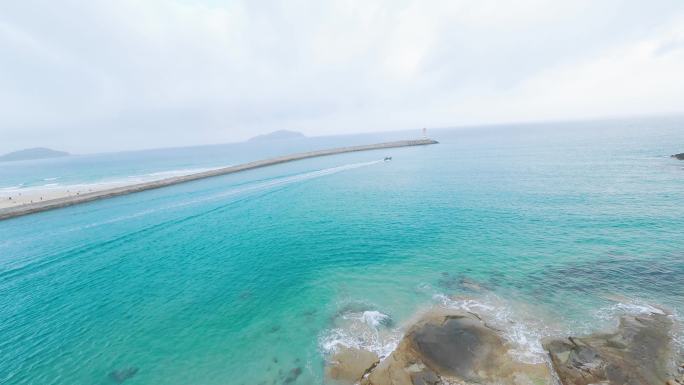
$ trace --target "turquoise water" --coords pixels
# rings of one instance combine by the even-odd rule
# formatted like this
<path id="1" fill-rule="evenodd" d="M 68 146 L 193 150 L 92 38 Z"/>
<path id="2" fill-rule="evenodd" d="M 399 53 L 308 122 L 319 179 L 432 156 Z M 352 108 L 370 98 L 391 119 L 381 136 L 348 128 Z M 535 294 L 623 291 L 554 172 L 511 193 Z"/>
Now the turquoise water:
<path id="1" fill-rule="evenodd" d="M 322 384 L 325 356 L 339 343 L 362 346 L 386 354 L 400 336 L 402 328 L 419 310 L 438 304 L 474 309 L 502 325 L 521 360 L 543 360 L 538 341 L 542 336 L 590 331 L 613 324 L 618 314 L 660 305 L 679 316 L 684 310 L 684 163 L 666 156 L 684 150 L 684 119 L 646 120 L 505 126 L 431 132 L 440 145 L 357 153 L 295 162 L 62 209 L 0 222 L 0 384 L 113 384 L 112 370 L 139 369 L 125 384 Z M 235 162 L 240 156 L 217 159 L 218 155 L 193 153 L 183 167 Z M 173 169 L 179 165 L 168 149 L 168 164 L 161 159 L 154 170 Z M 261 154 L 243 147 L 242 159 Z M 60 166 L 77 176 L 80 165 Z M 22 181 L 16 168 L 12 183 Z M 140 153 L 133 156 L 145 159 L 153 155 Z M 380 161 L 390 154 L 392 162 Z"/>
<path id="2" fill-rule="evenodd" d="M 404 139 L 407 133 L 388 133 L 306 138 L 257 143 L 234 143 L 204 146 L 95 154 L 75 154 L 69 157 L 39 160 L 14 162 L 0 162 L 0 196 L 5 192 L 20 192 L 24 189 L 39 188 L 56 188 L 63 186 L 117 182 L 131 182 L 185 174 L 293 153 L 350 145 L 356 145 Z"/>

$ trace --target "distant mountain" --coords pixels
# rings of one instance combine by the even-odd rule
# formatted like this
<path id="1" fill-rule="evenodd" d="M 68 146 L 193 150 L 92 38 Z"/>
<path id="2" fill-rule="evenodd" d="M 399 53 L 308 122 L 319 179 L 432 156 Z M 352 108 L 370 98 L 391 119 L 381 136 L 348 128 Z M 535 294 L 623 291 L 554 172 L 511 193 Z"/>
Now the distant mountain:
<path id="1" fill-rule="evenodd" d="M 28 160 L 37 159 L 52 158 L 68 156 L 71 154 L 62 151 L 58 151 L 46 148 L 31 148 L 13 152 L 0 156 L 0 161 L 13 161 Z"/>
<path id="2" fill-rule="evenodd" d="M 286 130 L 279 130 L 270 133 L 256 136 L 247 140 L 250 142 L 256 142 L 267 141 L 292 139 L 305 138 L 305 135 L 299 132 Z"/>

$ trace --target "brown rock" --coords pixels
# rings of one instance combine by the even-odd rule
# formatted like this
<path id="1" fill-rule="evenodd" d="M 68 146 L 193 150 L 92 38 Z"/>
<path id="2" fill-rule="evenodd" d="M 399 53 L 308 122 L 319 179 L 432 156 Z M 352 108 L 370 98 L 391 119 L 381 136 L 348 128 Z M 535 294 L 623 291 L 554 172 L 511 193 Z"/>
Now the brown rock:
<path id="1" fill-rule="evenodd" d="M 410 336 L 415 350 L 426 365 L 441 373 L 468 381 L 480 382 L 486 376 L 501 366 L 503 357 L 506 351 L 503 341 L 496 331 L 487 327 L 482 321 L 474 317 L 466 315 L 447 315 L 438 323 L 427 323 L 415 329 Z"/>
<path id="2" fill-rule="evenodd" d="M 662 314 L 651 314 L 643 316 L 626 316 L 621 319 L 617 332 L 604 334 L 595 334 L 585 337 L 549 340 L 544 342 L 544 347 L 549 351 L 553 365 L 563 385 L 584 385 L 597 383 L 608 384 L 645 385 L 664 384 L 673 370 L 670 366 L 672 354 L 670 332 L 674 324 L 669 316 Z"/>
<path id="3" fill-rule="evenodd" d="M 492 383 L 507 385 L 538 385 L 551 384 L 551 376 L 545 365 L 528 365 L 515 362 L 507 353 L 509 348 L 497 330 L 490 328 L 478 317 L 470 313 L 436 310 L 429 314 L 409 330 L 395 351 L 373 369 L 367 377 L 362 380 L 361 385 L 432 385 L 448 383 L 468 384 L 473 383 L 483 384 Z"/>
<path id="4" fill-rule="evenodd" d="M 326 369 L 328 377 L 339 382 L 352 384 L 356 383 L 372 368 L 378 363 L 379 359 L 375 353 L 360 349 L 353 348 L 341 347 L 333 356 Z"/>

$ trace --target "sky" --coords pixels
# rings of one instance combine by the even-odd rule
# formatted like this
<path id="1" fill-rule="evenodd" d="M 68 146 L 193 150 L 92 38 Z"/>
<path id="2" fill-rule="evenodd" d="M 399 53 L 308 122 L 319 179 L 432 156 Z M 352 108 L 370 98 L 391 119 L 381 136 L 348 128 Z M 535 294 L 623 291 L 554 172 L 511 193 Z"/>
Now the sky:
<path id="1" fill-rule="evenodd" d="M 603 0 L 433 1 L 391 0 L 331 1 L 110 0 L 0 0 L 0 153 L 38 146 L 83 153 L 232 142 L 277 129 L 298 130 L 309 136 L 499 123 L 684 113 L 684 0 Z"/>

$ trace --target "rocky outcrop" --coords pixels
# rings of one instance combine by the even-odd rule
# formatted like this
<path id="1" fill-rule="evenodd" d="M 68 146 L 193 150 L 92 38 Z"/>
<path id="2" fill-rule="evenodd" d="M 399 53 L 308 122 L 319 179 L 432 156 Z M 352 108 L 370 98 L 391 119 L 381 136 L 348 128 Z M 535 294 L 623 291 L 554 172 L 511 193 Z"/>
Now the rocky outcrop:
<path id="1" fill-rule="evenodd" d="M 517 363 L 508 353 L 509 348 L 498 331 L 490 327 L 476 315 L 470 313 L 438 310 L 430 313 L 410 329 L 392 354 L 380 363 L 361 381 L 361 385 L 429 385 L 454 383 L 465 384 L 483 384 L 538 385 L 551 384 L 551 377 L 545 364 L 536 365 Z"/>
<path id="2" fill-rule="evenodd" d="M 680 154 L 675 154 L 670 157 L 675 158 L 679 160 L 684 160 L 684 153 L 678 153 Z"/>
<path id="3" fill-rule="evenodd" d="M 684 385 L 684 366 L 675 360 L 672 335 L 674 327 L 673 317 L 665 313 L 657 313 L 623 316 L 616 331 L 609 333 L 596 333 L 589 336 L 547 339 L 542 343 L 549 355 L 550 363 L 524 364 L 511 355 L 511 347 L 500 331 L 492 327 L 474 313 L 437 308 L 432 310 L 410 327 L 394 351 L 378 363 L 378 356 L 360 349 L 346 348 L 337 351 L 328 364 L 326 375 L 336 383 L 370 385 L 463 385 L 476 384 L 519 385 L 550 385 L 559 382 L 563 385 Z"/>
<path id="4" fill-rule="evenodd" d="M 358 383 L 366 373 L 372 369 L 379 361 L 379 357 L 375 353 L 364 350 L 351 347 L 339 347 L 338 351 L 333 356 L 326 368 L 327 377 L 341 383 L 352 384 Z"/>
<path id="5" fill-rule="evenodd" d="M 674 382 L 673 377 L 675 372 L 670 335 L 673 325 L 672 318 L 665 314 L 651 314 L 635 316 L 625 316 L 621 318 L 617 331 L 613 333 L 595 334 L 588 336 L 549 340 L 544 342 L 544 347 L 549 352 L 553 366 L 563 385 L 613 384 L 642 385 L 664 384 L 668 381 Z"/>

